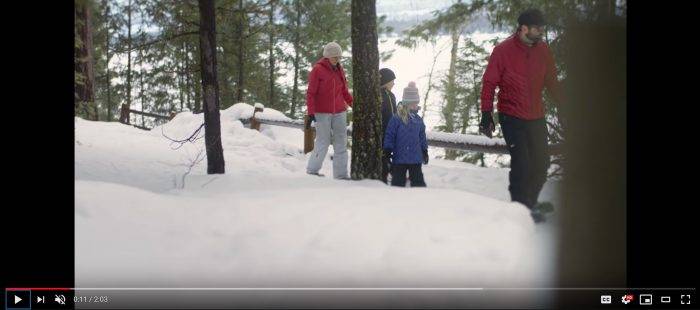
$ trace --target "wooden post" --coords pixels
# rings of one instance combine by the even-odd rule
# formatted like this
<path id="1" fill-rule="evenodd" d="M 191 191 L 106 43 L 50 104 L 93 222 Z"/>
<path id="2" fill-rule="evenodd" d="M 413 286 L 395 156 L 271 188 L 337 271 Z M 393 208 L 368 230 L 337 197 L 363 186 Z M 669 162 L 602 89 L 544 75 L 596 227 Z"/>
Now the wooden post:
<path id="1" fill-rule="evenodd" d="M 128 104 L 122 104 L 121 106 L 120 117 L 119 121 L 122 123 L 127 124 L 129 124 L 129 120 L 130 110 Z"/>
<path id="2" fill-rule="evenodd" d="M 263 110 L 264 108 L 260 106 L 256 106 L 254 111 L 253 115 L 250 120 L 250 128 L 255 130 L 260 131 L 260 129 L 261 123 L 255 118 L 255 114 L 258 112 L 263 112 Z"/>
<path id="3" fill-rule="evenodd" d="M 304 118 L 304 154 L 311 152 L 314 148 L 315 130 L 315 128 L 310 127 L 310 120 L 308 115 L 307 114 Z"/>

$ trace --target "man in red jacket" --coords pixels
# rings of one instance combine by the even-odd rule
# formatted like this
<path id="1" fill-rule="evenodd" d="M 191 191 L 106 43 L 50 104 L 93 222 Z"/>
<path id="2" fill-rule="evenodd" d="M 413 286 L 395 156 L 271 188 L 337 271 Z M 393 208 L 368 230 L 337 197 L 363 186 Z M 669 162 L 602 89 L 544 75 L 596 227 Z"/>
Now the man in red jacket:
<path id="1" fill-rule="evenodd" d="M 324 47 L 323 56 L 314 66 L 309 74 L 306 98 L 307 112 L 316 129 L 316 136 L 313 150 L 307 166 L 307 173 L 322 176 L 319 172 L 321 168 L 332 139 L 334 152 L 333 163 L 333 177 L 339 179 L 350 179 L 347 167 L 348 158 L 347 153 L 347 121 L 346 112 L 347 108 L 352 106 L 353 98 L 348 89 L 344 71 L 339 61 L 342 53 L 341 48 L 336 42 L 331 42 Z"/>
<path id="2" fill-rule="evenodd" d="M 545 182 L 550 161 L 547 151 L 547 130 L 542 99 L 542 93 L 545 85 L 549 93 L 557 103 L 561 103 L 561 94 L 553 57 L 546 43 L 541 42 L 545 23 L 542 13 L 536 9 L 530 9 L 523 12 L 518 19 L 518 29 L 516 33 L 495 47 L 489 59 L 488 65 L 483 77 L 481 96 L 481 105 L 482 117 L 479 131 L 491 138 L 495 127 L 492 115 L 495 89 L 499 88 L 497 105 L 501 127 L 511 158 L 511 169 L 509 175 L 509 189 L 512 200 L 523 204 L 532 210 L 532 215 L 536 223 L 545 219 L 536 206 L 539 194 Z"/>

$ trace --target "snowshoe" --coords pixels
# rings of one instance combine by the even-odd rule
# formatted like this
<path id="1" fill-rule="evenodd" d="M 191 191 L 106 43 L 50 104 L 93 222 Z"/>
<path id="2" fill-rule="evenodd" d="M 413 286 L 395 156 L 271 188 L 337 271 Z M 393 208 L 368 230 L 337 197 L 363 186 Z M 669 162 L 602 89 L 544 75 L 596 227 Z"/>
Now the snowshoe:
<path id="1" fill-rule="evenodd" d="M 325 175 L 323 174 L 318 172 L 314 173 L 310 172 L 306 172 L 308 173 L 306 174 L 313 175 L 320 177 L 324 177 Z"/>
<path id="2" fill-rule="evenodd" d="M 533 219 L 535 223 L 541 223 L 546 221 L 546 214 L 541 211 L 537 209 L 533 209 L 532 211 L 531 209 L 531 216 Z"/>
<path id="3" fill-rule="evenodd" d="M 532 208 L 538 210 L 545 214 L 554 212 L 554 205 L 550 202 L 539 202 Z"/>
<path id="4" fill-rule="evenodd" d="M 535 205 L 531 210 L 531 215 L 536 224 L 537 223 L 545 222 L 548 214 L 554 212 L 554 207 L 552 203 L 548 202 L 540 202 L 536 204 Z"/>

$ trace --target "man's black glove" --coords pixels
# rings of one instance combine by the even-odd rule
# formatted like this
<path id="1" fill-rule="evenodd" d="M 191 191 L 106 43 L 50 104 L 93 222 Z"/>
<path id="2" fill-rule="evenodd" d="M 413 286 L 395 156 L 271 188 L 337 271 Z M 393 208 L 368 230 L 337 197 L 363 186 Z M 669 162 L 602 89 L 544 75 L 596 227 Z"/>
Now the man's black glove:
<path id="1" fill-rule="evenodd" d="M 492 134 L 495 130 L 495 125 L 493 119 L 492 112 L 482 112 L 481 123 L 480 121 L 479 128 L 479 132 L 485 135 L 490 138 L 492 138 Z"/>
<path id="2" fill-rule="evenodd" d="M 427 150 L 423 150 L 423 164 L 427 165 L 429 161 L 428 151 Z"/>

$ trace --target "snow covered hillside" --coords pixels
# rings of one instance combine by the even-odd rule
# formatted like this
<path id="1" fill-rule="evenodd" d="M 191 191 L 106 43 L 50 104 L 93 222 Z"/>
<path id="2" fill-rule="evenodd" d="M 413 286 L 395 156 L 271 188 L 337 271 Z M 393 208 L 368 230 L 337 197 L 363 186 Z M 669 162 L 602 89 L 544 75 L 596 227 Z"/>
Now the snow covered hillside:
<path id="1" fill-rule="evenodd" d="M 227 171 L 226 175 L 206 175 L 206 158 L 186 176 L 187 166 L 204 147 L 204 138 L 175 150 L 162 134 L 178 139 L 187 138 L 202 122 L 202 114 L 181 113 L 166 125 L 145 131 L 118 123 L 93 122 L 75 118 L 75 239 L 76 287 L 249 287 L 270 286 L 285 287 L 318 286 L 355 287 L 549 287 L 552 275 L 554 224 L 534 225 L 525 206 L 509 202 L 507 188 L 508 170 L 479 167 L 464 163 L 433 159 L 423 168 L 428 188 L 392 188 L 376 180 L 344 181 L 306 175 L 305 168 L 308 156 L 302 153 L 303 135 L 301 130 L 263 125 L 262 132 L 246 129 L 237 119 L 252 113 L 253 106 L 241 103 L 222 111 L 222 139 Z M 556 203 L 553 184 L 548 183 L 541 196 Z M 328 157 L 321 172 L 330 176 L 332 165 Z M 272 117 L 285 117 L 279 112 L 267 108 L 264 113 Z"/>

